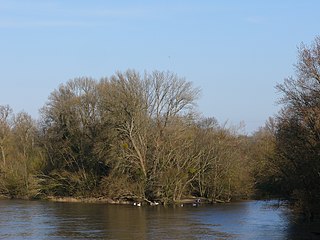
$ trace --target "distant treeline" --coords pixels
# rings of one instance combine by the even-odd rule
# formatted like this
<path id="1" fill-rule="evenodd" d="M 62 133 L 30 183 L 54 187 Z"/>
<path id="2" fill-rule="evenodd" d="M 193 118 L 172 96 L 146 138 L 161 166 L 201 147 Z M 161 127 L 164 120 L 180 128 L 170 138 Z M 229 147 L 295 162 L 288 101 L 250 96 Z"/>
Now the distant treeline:
<path id="1" fill-rule="evenodd" d="M 318 213 L 320 185 L 320 38 L 316 38 L 312 46 L 301 46 L 296 67 L 297 73 L 295 77 L 289 78 L 276 87 L 283 95 L 281 101 L 283 108 L 276 117 L 269 119 L 266 124 L 250 136 L 242 134 L 238 127 L 228 127 L 219 123 L 213 118 L 205 118 L 197 111 L 196 104 L 199 94 L 199 89 L 193 87 L 191 83 L 173 73 L 156 71 L 141 75 L 133 70 L 117 73 L 109 78 L 105 78 L 98 81 L 90 78 L 79 78 L 71 80 L 52 92 L 42 110 L 40 118 L 36 121 L 24 112 L 14 114 L 8 105 L 0 105 L 0 194 L 14 198 L 44 198 L 48 196 L 102 197 L 120 200 L 160 201 L 166 204 L 177 202 L 186 197 L 202 197 L 214 202 L 256 197 L 281 197 L 291 201 L 311 219 Z"/>

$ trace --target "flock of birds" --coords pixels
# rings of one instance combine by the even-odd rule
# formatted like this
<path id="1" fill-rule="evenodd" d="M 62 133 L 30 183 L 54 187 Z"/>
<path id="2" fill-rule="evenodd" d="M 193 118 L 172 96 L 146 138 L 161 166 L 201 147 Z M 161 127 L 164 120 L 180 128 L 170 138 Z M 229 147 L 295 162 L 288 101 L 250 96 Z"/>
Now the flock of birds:
<path id="1" fill-rule="evenodd" d="M 139 207 L 141 207 L 142 203 L 141 205 L 141 202 L 134 202 L 133 205 Z M 159 205 L 159 202 L 150 202 L 151 207 L 152 206 L 156 206 Z"/>
<path id="2" fill-rule="evenodd" d="M 200 205 L 201 201 L 200 199 L 196 199 L 195 202 L 192 203 L 193 208 L 194 207 L 198 207 Z M 140 202 L 135 202 L 134 201 L 133 206 L 141 207 L 142 205 L 142 203 Z M 150 202 L 150 205 L 153 206 L 157 206 L 161 203 L 157 202 Z M 182 207 L 185 205 L 182 203 L 179 205 Z"/>

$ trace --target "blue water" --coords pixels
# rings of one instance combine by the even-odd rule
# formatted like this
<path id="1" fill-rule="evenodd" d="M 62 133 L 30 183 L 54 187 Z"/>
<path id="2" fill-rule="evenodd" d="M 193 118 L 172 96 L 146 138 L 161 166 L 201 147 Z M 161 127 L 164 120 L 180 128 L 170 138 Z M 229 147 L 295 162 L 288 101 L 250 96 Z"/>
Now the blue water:
<path id="1" fill-rule="evenodd" d="M 250 201 L 226 204 L 191 206 L 178 207 L 148 206 L 137 207 L 129 205 L 115 205 L 80 203 L 58 203 L 43 201 L 32 201 L 0 200 L 0 239 L 134 239 L 138 240 L 143 239 L 259 239 L 316 239 L 317 235 L 293 221 L 292 215 L 286 207 L 275 207 L 276 202 Z"/>

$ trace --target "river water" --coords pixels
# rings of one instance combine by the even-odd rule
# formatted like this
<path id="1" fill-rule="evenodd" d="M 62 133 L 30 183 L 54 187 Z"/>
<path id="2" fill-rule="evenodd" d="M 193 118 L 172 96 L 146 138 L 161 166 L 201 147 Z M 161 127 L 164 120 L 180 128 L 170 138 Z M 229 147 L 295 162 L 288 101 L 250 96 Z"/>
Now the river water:
<path id="1" fill-rule="evenodd" d="M 115 205 L 80 203 L 61 203 L 41 201 L 0 200 L 0 239 L 133 239 L 137 240 L 144 239 L 257 239 L 318 239 L 318 234 L 310 230 L 309 226 L 300 224 L 294 220 L 288 208 L 274 206 L 276 202 L 250 201 L 226 204 L 208 205 L 202 205 L 198 207 L 186 206 L 181 207 L 145 206 L 139 207 L 128 205 Z"/>

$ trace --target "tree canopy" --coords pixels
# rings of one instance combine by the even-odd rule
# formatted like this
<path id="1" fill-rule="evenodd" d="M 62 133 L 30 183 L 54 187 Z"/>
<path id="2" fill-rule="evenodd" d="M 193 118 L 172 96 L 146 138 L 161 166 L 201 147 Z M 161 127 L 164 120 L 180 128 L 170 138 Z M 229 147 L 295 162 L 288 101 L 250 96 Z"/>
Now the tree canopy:
<path id="1" fill-rule="evenodd" d="M 71 80 L 61 85 L 51 93 L 46 104 L 41 110 L 41 118 L 37 124 L 27 113 L 13 114 L 9 106 L 1 106 L 1 134 L 0 138 L 1 158 L 0 193 L 15 196 L 43 197 L 48 196 L 102 196 L 114 199 L 138 199 L 148 201 L 156 200 L 165 203 L 172 203 L 191 196 L 202 197 L 215 201 L 229 201 L 233 198 L 248 197 L 252 192 L 251 176 L 245 146 L 246 138 L 240 136 L 232 130 L 219 125 L 215 118 L 201 118 L 195 104 L 201 91 L 189 82 L 173 73 L 156 71 L 141 74 L 133 70 L 118 72 L 111 77 L 98 80 L 84 77 Z"/>

